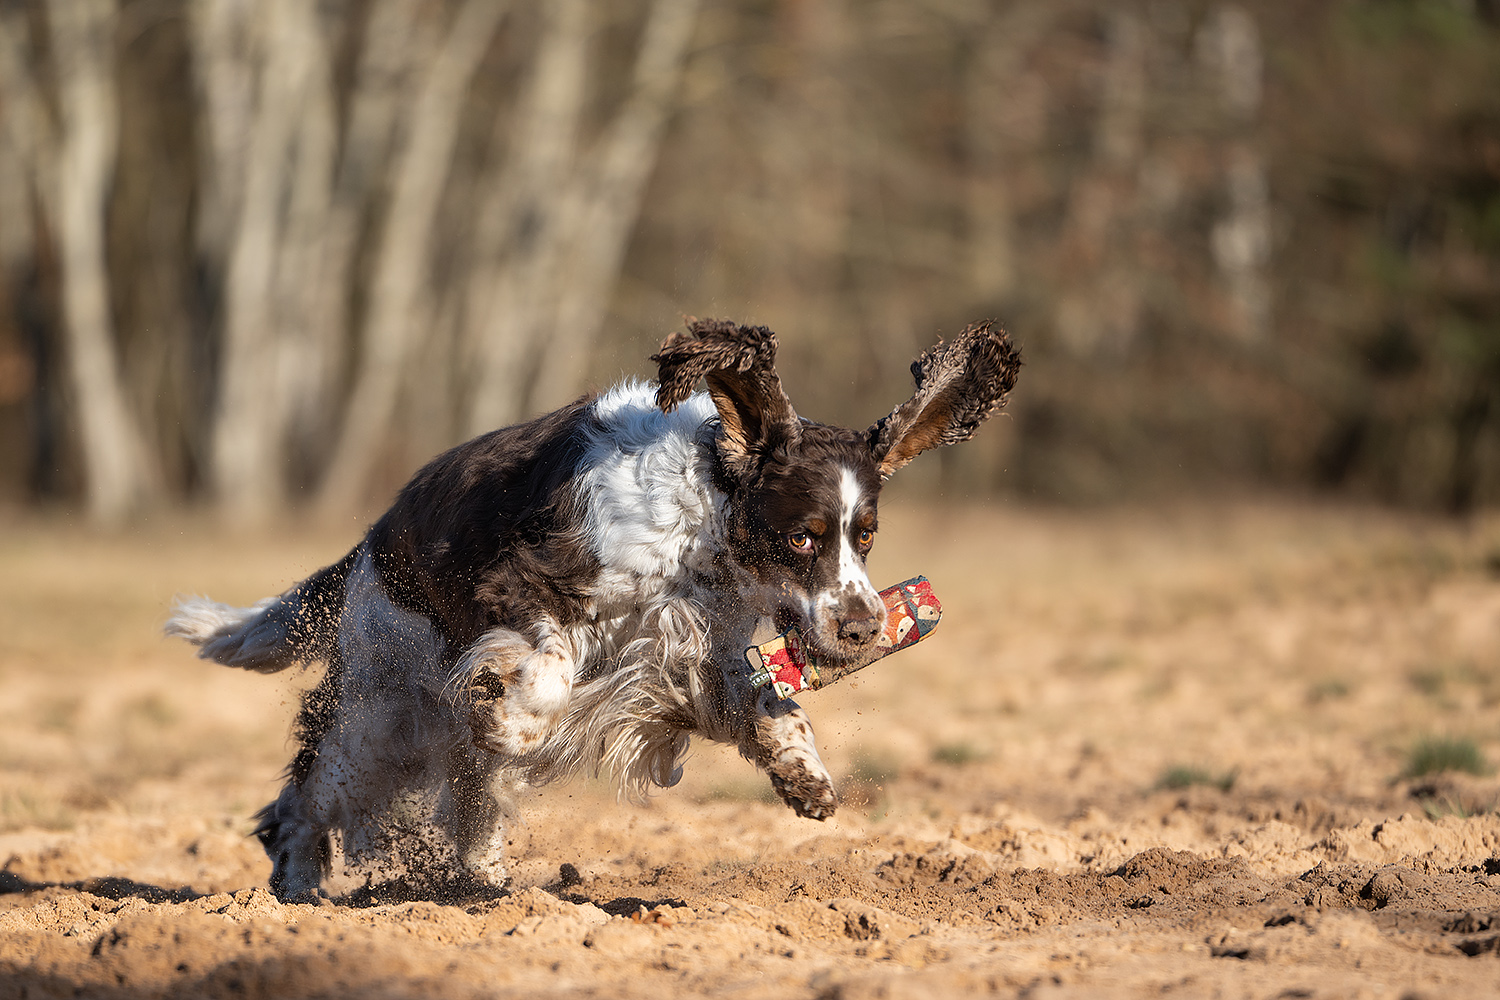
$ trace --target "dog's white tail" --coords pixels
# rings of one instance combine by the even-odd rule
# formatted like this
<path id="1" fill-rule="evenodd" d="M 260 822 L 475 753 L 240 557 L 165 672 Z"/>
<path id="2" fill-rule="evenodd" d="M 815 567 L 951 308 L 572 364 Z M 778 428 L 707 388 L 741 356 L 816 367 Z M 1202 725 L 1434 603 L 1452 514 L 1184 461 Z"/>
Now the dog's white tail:
<path id="1" fill-rule="evenodd" d="M 182 638 L 199 646 L 199 656 L 229 666 L 270 674 L 296 664 L 327 658 L 335 646 L 343 603 L 346 576 L 358 553 L 358 547 L 339 562 L 321 570 L 279 596 L 264 600 L 249 608 L 239 608 L 198 597 L 180 599 L 164 629 L 166 635 Z"/>

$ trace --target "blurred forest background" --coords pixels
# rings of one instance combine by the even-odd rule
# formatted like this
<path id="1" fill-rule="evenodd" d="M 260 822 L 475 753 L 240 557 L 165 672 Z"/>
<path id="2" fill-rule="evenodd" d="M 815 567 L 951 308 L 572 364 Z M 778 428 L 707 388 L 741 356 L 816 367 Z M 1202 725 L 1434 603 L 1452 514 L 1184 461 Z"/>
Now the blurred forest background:
<path id="1" fill-rule="evenodd" d="M 906 362 L 925 345 L 977 318 L 1000 319 L 1023 345 L 1026 365 L 1007 420 L 933 464 L 946 485 L 1069 504 L 1230 488 L 1323 491 L 1454 513 L 1500 502 L 1500 3 L 1495 0 L 1139 0 L 0 0 L 0 500 L 77 506 L 104 523 L 187 502 L 253 521 L 293 508 L 329 512 L 369 509 L 439 448 L 650 368 L 644 357 L 689 314 L 764 323 L 781 332 L 783 378 L 804 415 L 864 427 L 910 391 Z"/>

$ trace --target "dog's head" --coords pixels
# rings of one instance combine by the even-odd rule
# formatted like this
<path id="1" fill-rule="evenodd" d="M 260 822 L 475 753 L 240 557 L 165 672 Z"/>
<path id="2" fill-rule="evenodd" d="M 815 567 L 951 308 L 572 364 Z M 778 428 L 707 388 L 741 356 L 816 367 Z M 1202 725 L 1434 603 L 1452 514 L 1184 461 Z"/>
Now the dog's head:
<path id="1" fill-rule="evenodd" d="M 1018 375 L 1019 355 L 1004 332 L 987 323 L 970 326 L 954 340 L 934 346 L 912 363 L 916 395 L 863 432 L 814 423 L 797 417 L 775 371 L 776 336 L 765 327 L 746 327 L 723 321 L 694 321 L 687 330 L 669 337 L 653 360 L 659 364 L 658 405 L 669 411 L 689 396 L 700 378 L 705 380 L 719 415 L 719 484 L 728 496 L 729 555 L 759 583 L 758 603 L 770 608 L 780 629 L 796 626 L 819 657 L 840 664 L 868 659 L 885 624 L 884 606 L 864 567 L 878 526 L 877 504 L 882 483 L 923 450 L 968 439 L 986 417 L 1002 406 Z"/>

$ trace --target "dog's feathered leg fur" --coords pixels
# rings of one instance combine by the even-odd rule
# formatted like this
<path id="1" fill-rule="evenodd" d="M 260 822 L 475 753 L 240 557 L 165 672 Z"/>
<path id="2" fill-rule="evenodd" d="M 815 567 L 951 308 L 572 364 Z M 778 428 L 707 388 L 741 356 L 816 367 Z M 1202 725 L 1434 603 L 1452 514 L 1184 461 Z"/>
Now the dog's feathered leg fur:
<path id="1" fill-rule="evenodd" d="M 318 899 L 320 882 L 330 873 L 331 845 L 328 827 L 308 815 L 309 802 L 297 783 L 289 781 L 283 788 L 279 796 L 256 814 L 257 826 L 254 832 L 274 865 L 268 884 L 278 899 L 284 902 L 311 902 Z"/>

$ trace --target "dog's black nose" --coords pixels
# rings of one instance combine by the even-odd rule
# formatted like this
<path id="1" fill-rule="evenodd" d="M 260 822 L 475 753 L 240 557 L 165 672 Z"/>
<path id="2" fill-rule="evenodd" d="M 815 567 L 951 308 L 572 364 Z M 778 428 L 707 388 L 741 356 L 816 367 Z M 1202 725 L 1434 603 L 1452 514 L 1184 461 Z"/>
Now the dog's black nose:
<path id="1" fill-rule="evenodd" d="M 873 640 L 879 631 L 883 623 L 880 618 L 873 616 L 860 617 L 842 620 L 839 625 L 839 638 L 844 641 L 865 644 Z"/>

